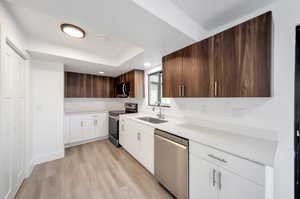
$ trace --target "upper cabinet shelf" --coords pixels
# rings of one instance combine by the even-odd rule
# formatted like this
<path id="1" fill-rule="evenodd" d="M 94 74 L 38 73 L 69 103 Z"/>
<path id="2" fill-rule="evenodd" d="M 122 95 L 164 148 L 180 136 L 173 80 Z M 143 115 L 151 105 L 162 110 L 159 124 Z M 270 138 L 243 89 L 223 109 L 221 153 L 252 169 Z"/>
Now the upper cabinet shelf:
<path id="1" fill-rule="evenodd" d="M 199 42 L 163 57 L 162 61 L 163 65 L 163 96 L 166 97 L 271 97 L 271 43 L 272 13 L 269 12 L 222 32 L 207 39 Z"/>

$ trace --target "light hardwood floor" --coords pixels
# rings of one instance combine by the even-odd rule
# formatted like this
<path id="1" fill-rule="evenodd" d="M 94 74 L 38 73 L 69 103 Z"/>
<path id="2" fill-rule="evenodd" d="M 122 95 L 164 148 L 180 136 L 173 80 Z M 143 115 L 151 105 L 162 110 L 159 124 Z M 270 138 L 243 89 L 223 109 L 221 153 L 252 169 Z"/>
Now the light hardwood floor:
<path id="1" fill-rule="evenodd" d="M 30 178 L 25 180 L 15 199 L 171 199 L 172 197 L 155 181 L 154 177 L 143 168 L 137 161 L 121 148 L 115 148 L 108 140 L 104 140 L 70 148 L 66 150 L 65 158 L 42 164 L 35 167 Z"/>

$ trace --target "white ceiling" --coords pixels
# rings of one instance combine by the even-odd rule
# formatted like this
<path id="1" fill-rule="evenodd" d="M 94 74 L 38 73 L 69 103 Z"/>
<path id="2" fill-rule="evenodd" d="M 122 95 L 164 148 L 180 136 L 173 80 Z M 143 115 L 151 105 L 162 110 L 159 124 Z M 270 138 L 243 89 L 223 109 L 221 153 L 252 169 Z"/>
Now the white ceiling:
<path id="1" fill-rule="evenodd" d="M 77 0 L 9 0 L 4 5 L 16 20 L 27 38 L 27 49 L 33 57 L 65 62 L 65 69 L 69 71 L 89 73 L 93 74 L 104 70 L 106 75 L 115 76 L 134 68 L 144 68 L 143 63 L 148 61 L 154 65 L 160 64 L 162 56 L 195 42 L 204 36 L 208 32 L 251 13 L 276 0 L 228 0 L 224 1 L 216 0 L 105 0 L 91 0 L 87 1 Z M 69 23 L 77 25 L 86 30 L 87 34 L 86 39 L 80 40 L 70 38 L 62 33 L 59 27 L 61 23 Z"/>
<path id="2" fill-rule="evenodd" d="M 155 65 L 161 62 L 161 57 L 183 46 L 188 45 L 195 41 L 191 38 L 162 20 L 140 7 L 130 0 L 89 0 L 88 2 L 80 0 L 12 0 L 5 6 L 18 22 L 28 38 L 27 47 L 30 52 L 37 52 L 50 56 L 68 58 L 83 61 L 87 63 L 94 63 L 88 68 L 93 68 L 93 70 L 86 68 L 86 73 L 94 73 L 94 71 L 101 71 L 104 66 L 111 66 L 111 70 L 125 71 L 131 68 L 142 67 L 144 62 L 149 62 Z M 87 31 L 87 38 L 82 40 L 71 39 L 60 32 L 60 23 L 71 23 L 79 26 L 83 28 Z M 72 68 L 70 63 L 68 69 L 76 70 L 77 67 Z"/>
<path id="3" fill-rule="evenodd" d="M 269 4 L 276 0 L 171 0 L 171 1 L 193 19 L 206 30 L 212 30 L 233 21 L 264 7 Z"/>

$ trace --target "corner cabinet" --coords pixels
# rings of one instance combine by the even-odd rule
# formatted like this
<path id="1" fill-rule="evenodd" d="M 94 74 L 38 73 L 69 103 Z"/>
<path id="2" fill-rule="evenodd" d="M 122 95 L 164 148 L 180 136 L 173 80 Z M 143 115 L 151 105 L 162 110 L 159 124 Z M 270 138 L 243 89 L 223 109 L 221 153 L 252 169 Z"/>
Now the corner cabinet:
<path id="1" fill-rule="evenodd" d="M 162 58 L 163 68 L 163 96 L 166 97 L 271 97 L 271 44 L 272 14 L 269 12 L 225 31 L 166 56 Z"/>

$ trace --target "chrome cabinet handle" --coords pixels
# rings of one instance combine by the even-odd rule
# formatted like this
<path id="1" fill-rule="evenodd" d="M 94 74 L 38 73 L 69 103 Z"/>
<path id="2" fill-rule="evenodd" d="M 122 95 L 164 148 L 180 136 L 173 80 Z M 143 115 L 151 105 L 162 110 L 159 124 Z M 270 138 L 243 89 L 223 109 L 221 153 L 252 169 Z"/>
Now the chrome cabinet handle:
<path id="1" fill-rule="evenodd" d="M 220 191 L 222 188 L 222 176 L 221 172 L 218 172 L 218 176 L 219 186 Z"/>
<path id="2" fill-rule="evenodd" d="M 218 95 L 218 81 L 215 81 L 214 84 L 214 96 L 217 97 Z"/>
<path id="3" fill-rule="evenodd" d="M 95 127 L 98 123 L 98 121 L 96 120 L 94 120 L 94 125 Z"/>
<path id="4" fill-rule="evenodd" d="M 137 135 L 137 140 L 140 141 L 141 139 L 141 133 L 139 131 Z"/>
<path id="5" fill-rule="evenodd" d="M 179 85 L 179 97 L 183 96 L 182 95 L 181 91 L 182 92 L 181 86 L 183 85 Z"/>
<path id="6" fill-rule="evenodd" d="M 182 85 L 182 97 L 186 96 L 185 95 L 185 85 Z"/>
<path id="7" fill-rule="evenodd" d="M 213 186 L 217 185 L 216 184 L 216 171 L 217 170 L 213 169 Z"/>
<path id="8" fill-rule="evenodd" d="M 81 121 L 81 127 L 83 127 L 83 121 Z"/>
<path id="9" fill-rule="evenodd" d="M 224 162 L 222 163 L 226 163 L 228 162 L 224 159 L 218 157 L 212 154 L 208 154 L 208 156 L 219 161 Z"/>

